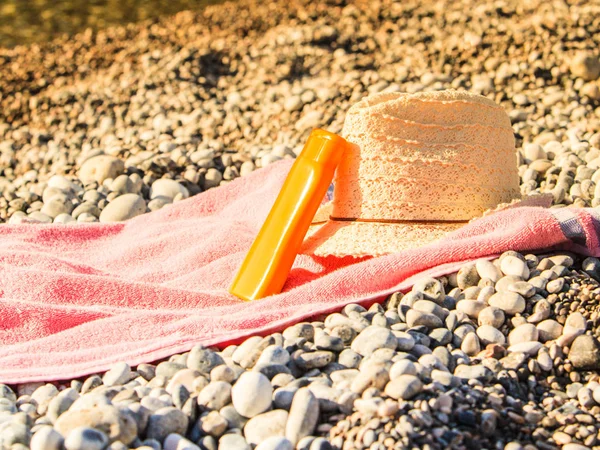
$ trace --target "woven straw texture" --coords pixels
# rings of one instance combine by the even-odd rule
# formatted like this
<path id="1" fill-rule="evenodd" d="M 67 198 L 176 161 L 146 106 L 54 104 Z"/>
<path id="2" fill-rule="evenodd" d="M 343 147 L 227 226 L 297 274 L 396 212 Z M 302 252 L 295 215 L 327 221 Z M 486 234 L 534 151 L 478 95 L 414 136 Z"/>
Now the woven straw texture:
<path id="1" fill-rule="evenodd" d="M 320 255 L 381 255 L 426 244 L 503 204 L 520 199 L 515 142 L 508 114 L 498 105 L 484 97 L 466 92 L 452 91 L 440 91 L 413 94 L 397 93 L 382 93 L 367 97 L 349 109 L 344 125 L 343 136 L 356 145 L 346 153 L 336 173 L 333 203 L 317 213 L 317 221 L 322 221 L 326 210 L 333 219 L 358 219 L 358 221 L 334 220 L 314 226 L 310 231 L 302 252 Z M 387 223 L 390 221 L 414 221 L 418 223 Z"/>

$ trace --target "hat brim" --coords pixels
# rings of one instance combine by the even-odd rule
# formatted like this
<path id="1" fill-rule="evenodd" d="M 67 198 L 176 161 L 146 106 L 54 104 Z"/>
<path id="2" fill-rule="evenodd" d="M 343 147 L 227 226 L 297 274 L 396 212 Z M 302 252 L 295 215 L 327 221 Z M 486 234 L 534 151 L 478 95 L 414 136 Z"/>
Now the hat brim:
<path id="1" fill-rule="evenodd" d="M 463 227 L 468 222 L 411 222 L 401 223 L 348 221 L 328 220 L 332 210 L 331 202 L 320 207 L 310 227 L 300 252 L 301 254 L 321 256 L 325 257 L 331 255 L 339 257 L 348 256 L 360 257 L 369 256 L 380 256 L 401 251 L 424 246 L 440 239 L 449 233 Z M 552 195 L 541 194 L 528 196 L 510 203 L 500 205 L 483 213 L 481 217 L 507 209 L 519 207 L 549 207 L 552 202 Z"/>

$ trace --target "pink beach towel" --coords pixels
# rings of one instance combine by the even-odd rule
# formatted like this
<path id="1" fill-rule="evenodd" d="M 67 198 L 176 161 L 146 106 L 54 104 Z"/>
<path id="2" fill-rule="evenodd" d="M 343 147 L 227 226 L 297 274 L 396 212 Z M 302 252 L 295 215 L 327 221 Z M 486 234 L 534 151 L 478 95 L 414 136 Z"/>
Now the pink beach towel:
<path id="1" fill-rule="evenodd" d="M 226 291 L 277 195 L 292 162 L 283 161 L 226 185 L 121 224 L 37 225 L 0 225 L 0 382 L 11 383 L 72 378 L 108 369 L 113 362 L 125 361 L 132 365 L 157 360 L 189 349 L 195 344 L 224 345 L 254 334 L 267 334 L 317 314 L 330 312 L 352 302 L 370 302 L 396 291 L 408 289 L 420 275 L 443 275 L 457 269 L 461 262 L 498 254 L 509 249 L 526 252 L 553 247 L 598 256 L 599 215 L 594 209 L 568 209 L 516 208 L 479 219 L 431 246 L 371 259 L 298 257 L 283 293 L 255 302 L 242 302 Z"/>

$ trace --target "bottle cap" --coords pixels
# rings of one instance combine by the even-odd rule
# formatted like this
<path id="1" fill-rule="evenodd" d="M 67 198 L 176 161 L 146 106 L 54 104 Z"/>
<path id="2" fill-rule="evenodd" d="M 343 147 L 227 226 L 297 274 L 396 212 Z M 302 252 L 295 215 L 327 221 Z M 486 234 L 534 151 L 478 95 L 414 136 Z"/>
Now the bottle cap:
<path id="1" fill-rule="evenodd" d="M 345 150 L 350 144 L 344 139 L 338 135 L 321 129 L 314 129 L 310 135 L 301 153 L 298 158 L 306 158 L 321 164 L 327 165 L 333 167 L 337 167 Z"/>

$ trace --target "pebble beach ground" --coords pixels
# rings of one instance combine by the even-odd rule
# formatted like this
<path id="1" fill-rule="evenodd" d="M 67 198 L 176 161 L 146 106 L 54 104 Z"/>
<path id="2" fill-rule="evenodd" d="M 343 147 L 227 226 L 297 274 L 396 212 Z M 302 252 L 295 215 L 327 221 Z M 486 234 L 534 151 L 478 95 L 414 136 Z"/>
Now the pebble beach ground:
<path id="1" fill-rule="evenodd" d="M 348 107 L 369 93 L 457 88 L 484 94 L 503 105 L 510 115 L 517 140 L 522 193 L 552 192 L 555 207 L 600 205 L 600 4 L 526 1 L 468 2 L 261 2 L 243 1 L 211 7 L 199 14 L 185 13 L 159 21 L 87 33 L 41 45 L 0 50 L 0 222 L 105 222 L 123 220 L 164 207 L 283 158 L 294 158 L 313 126 L 339 133 Z M 398 293 L 366 310 L 358 305 L 266 337 L 252 337 L 239 346 L 218 350 L 198 347 L 162 362 L 134 367 L 119 363 L 107 373 L 53 384 L 0 385 L 0 448 L 13 450 L 90 449 L 242 450 L 409 449 L 415 448 L 540 449 L 584 450 L 600 447 L 600 260 L 565 254 L 525 255 L 509 252 L 494 260 L 464 267 L 455 275 L 421 281 L 406 295 Z"/>

